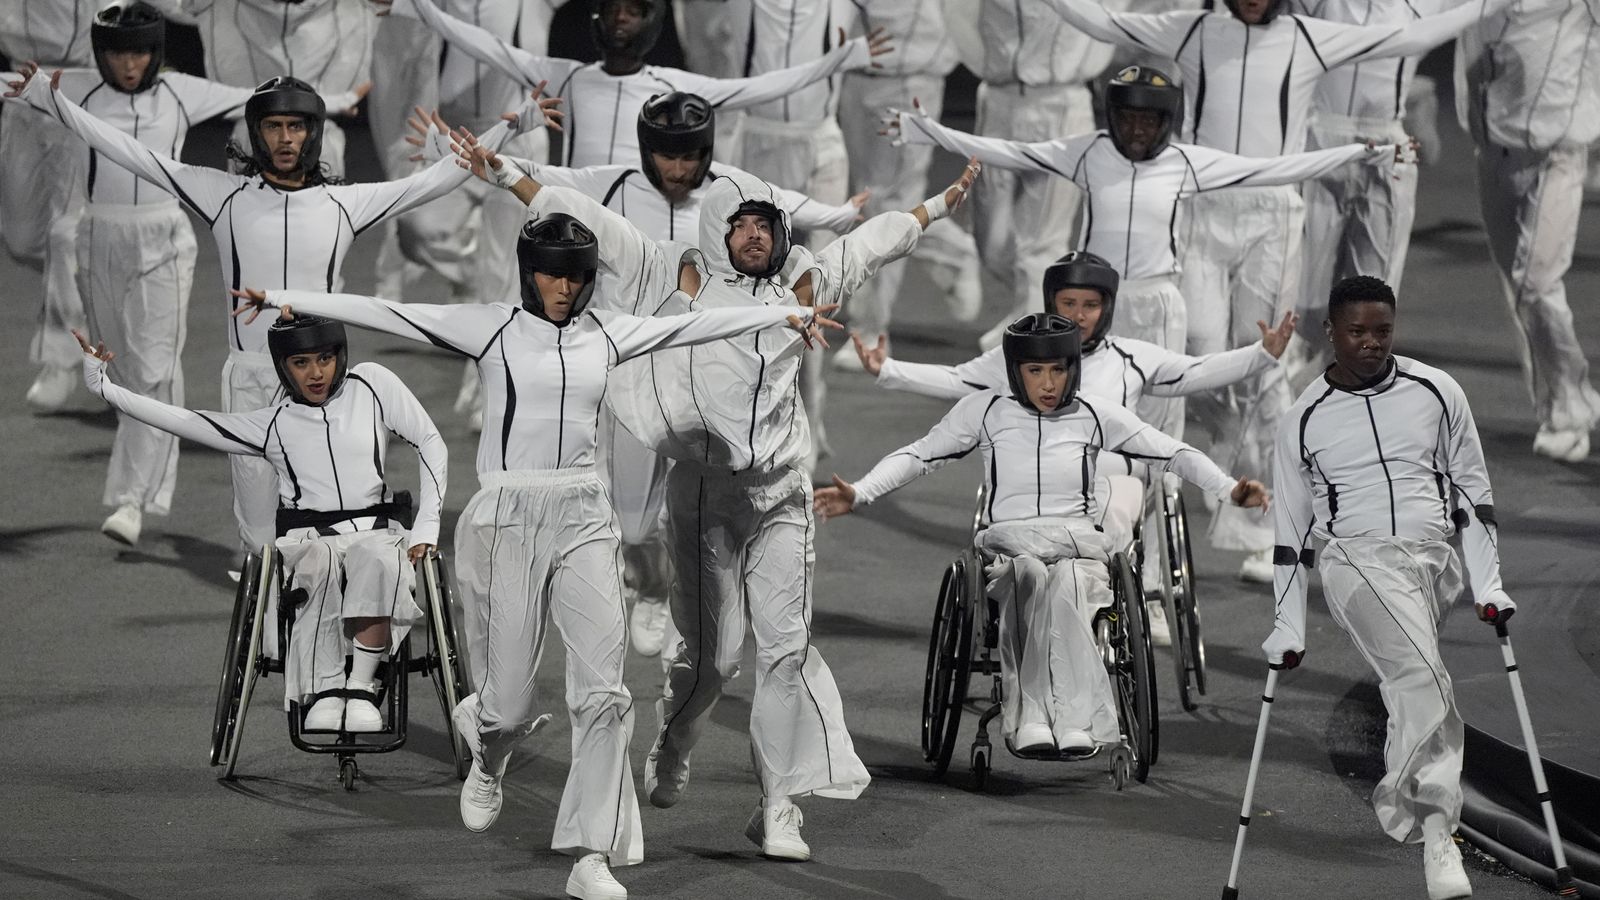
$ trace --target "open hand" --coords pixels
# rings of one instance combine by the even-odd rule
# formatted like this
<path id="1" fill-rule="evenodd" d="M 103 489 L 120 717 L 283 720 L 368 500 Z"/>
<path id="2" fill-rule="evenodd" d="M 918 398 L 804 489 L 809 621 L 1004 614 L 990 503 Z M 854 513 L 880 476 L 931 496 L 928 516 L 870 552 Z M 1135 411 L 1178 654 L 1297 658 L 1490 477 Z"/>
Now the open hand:
<path id="1" fill-rule="evenodd" d="M 17 73 L 21 76 L 20 80 L 8 81 L 7 85 L 9 89 L 3 96 L 7 98 L 15 98 L 21 95 L 31 80 L 40 70 L 38 63 L 33 61 L 26 61 L 17 66 Z M 58 90 L 62 73 L 62 69 L 55 69 L 50 76 L 50 85 L 53 90 Z"/>
<path id="2" fill-rule="evenodd" d="M 889 54 L 893 51 L 892 40 L 884 27 L 880 26 L 872 30 L 867 36 L 869 56 L 874 58 Z M 842 45 L 848 41 L 848 36 L 845 28 L 839 27 L 838 32 L 839 44 Z M 870 64 L 874 68 L 882 68 L 882 64 L 875 60 Z"/>
<path id="3" fill-rule="evenodd" d="M 1276 328 L 1270 328 L 1267 322 L 1263 320 L 1258 320 L 1257 325 L 1261 332 L 1261 338 L 1264 349 L 1276 359 L 1281 359 L 1292 336 L 1298 321 L 1298 317 L 1293 311 L 1286 313 Z"/>
<path id="4" fill-rule="evenodd" d="M 815 513 L 823 521 L 845 515 L 852 512 L 856 497 L 856 490 L 852 484 L 843 480 L 839 475 L 832 475 L 832 486 L 818 489 L 814 492 L 813 508 Z"/>
<path id="5" fill-rule="evenodd" d="M 77 340 L 84 353 L 107 364 L 114 359 L 115 353 L 108 349 L 103 341 L 99 342 L 97 346 L 92 346 L 84 334 L 76 329 L 72 329 L 71 333 Z"/>
<path id="6" fill-rule="evenodd" d="M 961 176 L 945 192 L 944 199 L 952 215 L 965 200 L 968 195 L 969 191 L 981 172 L 982 166 L 975 156 L 969 158 Z"/>
<path id="7" fill-rule="evenodd" d="M 423 543 L 419 543 L 409 548 L 407 555 L 409 561 L 413 566 L 423 559 L 427 554 L 435 549 L 435 545 Z"/>
<path id="8" fill-rule="evenodd" d="M 788 316 L 789 327 L 798 332 L 808 349 L 813 348 L 819 342 L 823 348 L 831 348 L 820 330 L 825 327 L 842 330 L 842 325 L 826 316 L 839 308 L 839 304 L 829 304 L 815 309 L 809 320 L 803 320 L 797 315 Z"/>
<path id="9" fill-rule="evenodd" d="M 860 336 L 859 332 L 851 332 L 852 343 L 864 370 L 870 375 L 877 376 L 888 357 L 887 339 L 886 334 L 880 333 L 874 346 L 870 348 L 865 345 Z"/>

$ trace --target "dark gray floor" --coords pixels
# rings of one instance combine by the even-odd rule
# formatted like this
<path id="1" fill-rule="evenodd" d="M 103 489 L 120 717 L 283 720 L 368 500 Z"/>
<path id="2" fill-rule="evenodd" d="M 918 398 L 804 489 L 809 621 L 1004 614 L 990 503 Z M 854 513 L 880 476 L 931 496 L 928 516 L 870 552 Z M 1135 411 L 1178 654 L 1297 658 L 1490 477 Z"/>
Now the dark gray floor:
<path id="1" fill-rule="evenodd" d="M 232 588 L 225 576 L 234 543 L 224 458 L 186 449 L 172 518 L 150 521 L 139 549 L 119 549 L 98 534 L 100 492 L 114 419 L 81 393 L 66 414 L 35 418 L 25 408 L 27 327 L 40 282 L 15 264 L 0 263 L 13 323 L 0 337 L 0 464 L 12 488 L 0 514 L 0 772 L 0 897 L 559 897 L 568 863 L 546 849 L 568 751 L 561 717 L 560 650 L 548 654 L 542 684 L 558 723 L 512 762 L 504 816 L 488 835 L 472 835 L 460 827 L 439 710 L 423 681 L 415 684 L 410 745 L 389 757 L 367 757 L 359 792 L 341 791 L 330 759 L 297 754 L 286 741 L 276 679 L 265 681 L 249 719 L 237 784 L 219 785 L 204 758 Z M 1214 897 L 1226 874 L 1264 670 L 1257 646 L 1270 624 L 1269 592 L 1233 583 L 1236 555 L 1201 553 L 1213 687 L 1196 714 L 1178 710 L 1162 653 L 1162 756 L 1147 785 L 1114 793 L 1100 764 L 1052 765 L 1000 758 L 987 793 L 975 793 L 960 762 L 945 783 L 929 783 L 917 746 L 922 668 L 934 590 L 941 567 L 965 540 L 977 468 L 970 460 L 915 485 L 873 511 L 820 529 L 815 634 L 841 686 L 854 739 L 876 782 L 858 802 L 808 801 L 806 831 L 818 859 L 807 866 L 762 862 L 739 833 L 757 795 L 745 742 L 750 675 L 739 678 L 696 754 L 690 796 L 673 811 L 644 810 L 648 862 L 618 874 L 637 897 Z M 1452 134 L 1447 163 L 1427 169 L 1401 314 L 1401 350 L 1450 368 L 1472 397 L 1498 491 L 1507 586 L 1524 605 L 1516 633 L 1542 739 L 1554 758 L 1595 769 L 1595 706 L 1597 465 L 1559 465 L 1530 455 L 1532 421 L 1517 371 L 1515 327 L 1505 309 L 1479 231 L 1466 150 Z M 1383 734 L 1375 687 L 1351 646 L 1314 602 L 1309 664 L 1281 682 L 1246 863 L 1247 896 L 1422 897 L 1420 853 L 1380 835 L 1366 798 L 1380 771 Z M 942 411 L 935 402 L 877 394 L 865 378 L 835 377 L 828 419 L 837 456 L 824 465 L 855 478 L 878 457 L 920 435 Z M 473 493 L 472 437 L 450 409 L 460 365 L 435 353 L 360 334 L 353 353 L 395 366 L 434 413 L 453 450 L 451 518 Z M 1515 725 L 1489 630 L 1458 614 L 1446 630 L 1452 667 L 1468 717 L 1510 738 Z M 204 235 L 185 363 L 192 406 L 216 407 L 221 318 L 216 255 Z M 973 330 L 951 325 L 936 300 L 919 311 L 908 294 L 896 351 L 911 359 L 956 361 L 971 351 Z M 1589 302 L 1600 290 L 1599 222 L 1590 210 L 1569 288 L 1586 345 L 1600 348 L 1600 321 Z M 656 664 L 633 656 L 628 681 L 640 702 L 633 748 L 636 772 L 655 728 Z M 1479 898 L 1533 898 L 1539 890 L 1474 854 L 1470 865 Z M 344 272 L 352 289 L 369 288 L 374 244 L 365 238 Z"/>

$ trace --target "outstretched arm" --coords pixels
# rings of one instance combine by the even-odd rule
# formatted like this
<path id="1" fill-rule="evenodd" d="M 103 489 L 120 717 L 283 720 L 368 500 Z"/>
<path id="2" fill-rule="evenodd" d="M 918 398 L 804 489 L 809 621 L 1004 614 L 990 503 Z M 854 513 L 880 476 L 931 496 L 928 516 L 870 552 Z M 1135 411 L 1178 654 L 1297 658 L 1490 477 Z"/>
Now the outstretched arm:
<path id="1" fill-rule="evenodd" d="M 837 474 L 833 478 L 834 486 L 817 490 L 814 496 L 814 510 L 826 519 L 849 513 L 857 506 L 868 504 L 926 474 L 968 454 L 978 446 L 984 417 L 995 396 L 973 395 L 962 400 L 921 439 L 886 456 L 854 484 L 843 481 Z"/>
<path id="2" fill-rule="evenodd" d="M 372 0 L 373 5 L 381 9 L 387 5 L 393 14 L 420 20 L 457 50 L 495 69 L 530 90 L 542 82 L 560 83 L 582 64 L 574 60 L 536 55 L 514 46 L 486 30 L 447 15 L 429 0 Z"/>
<path id="3" fill-rule="evenodd" d="M 714 107 L 730 110 L 742 109 L 781 99 L 813 83 L 843 72 L 863 69 L 875 64 L 873 58 L 892 52 L 891 41 L 881 28 L 873 31 L 870 35 L 847 40 L 841 27 L 839 45 L 812 62 L 742 78 L 717 78 L 674 70 L 668 75 L 675 89 L 703 96 Z"/>
<path id="4" fill-rule="evenodd" d="M 914 145 L 935 145 L 964 157 L 971 157 L 984 164 L 1012 170 L 1043 173 L 1073 180 L 1082 186 L 1078 162 L 1097 136 L 1090 134 L 1039 142 L 1028 142 L 977 136 L 942 125 L 926 114 L 914 98 L 912 111 L 906 112 L 892 109 L 883 134 Z"/>
<path id="5" fill-rule="evenodd" d="M 614 351 L 613 365 L 655 350 L 699 344 L 752 333 L 776 326 L 788 325 L 809 339 L 809 329 L 814 319 L 818 324 L 837 325 L 822 316 L 832 309 L 810 310 L 800 310 L 787 306 L 754 305 L 705 309 L 685 314 L 643 317 L 624 314 L 596 316 Z"/>
<path id="6" fill-rule="evenodd" d="M 1420 55 L 1454 37 L 1479 20 L 1494 16 L 1510 5 L 1511 0 L 1467 0 L 1445 12 L 1414 19 L 1403 24 L 1359 26 L 1306 17 L 1295 17 L 1305 27 L 1325 67 L 1330 68 L 1348 63 L 1387 58 Z"/>
<path id="7" fill-rule="evenodd" d="M 480 357 L 511 315 L 502 306 L 472 304 L 409 304 L 363 295 L 292 290 L 259 291 L 248 289 L 232 291 L 234 296 L 244 301 L 233 314 L 245 315 L 247 324 L 263 311 L 289 309 L 296 312 L 314 314 L 435 346 L 475 359 Z"/>
<path id="8" fill-rule="evenodd" d="M 1079 401 L 1093 413 L 1099 424 L 1104 448 L 1144 462 L 1153 468 L 1175 474 L 1222 502 L 1230 502 L 1241 506 L 1266 508 L 1269 504 L 1266 490 L 1261 483 L 1244 478 L 1234 479 L 1222 471 L 1207 455 L 1145 423 L 1131 412 L 1121 407 L 1098 401 L 1092 403 L 1080 395 Z"/>
<path id="9" fill-rule="evenodd" d="M 1404 152 L 1398 145 L 1369 145 L 1353 143 L 1337 147 L 1268 158 L 1246 157 L 1187 143 L 1176 147 L 1189 163 L 1192 179 L 1186 179 L 1182 189 L 1184 194 L 1227 188 L 1294 184 L 1329 173 L 1345 165 L 1364 160 L 1378 166 Z"/>
<path id="10" fill-rule="evenodd" d="M 1049 7 L 1068 23 L 1091 37 L 1129 49 L 1150 51 L 1162 57 L 1171 58 L 1176 56 L 1198 20 L 1208 13 L 1201 10 L 1178 11 L 1151 15 L 1111 12 L 1094 0 L 1043 0 Z"/>
<path id="11" fill-rule="evenodd" d="M 1157 396 L 1181 396 L 1228 386 L 1277 364 L 1294 332 L 1297 316 L 1292 312 L 1286 314 L 1277 326 L 1269 329 L 1263 320 L 1257 323 L 1264 337 L 1261 342 L 1232 350 L 1197 356 L 1189 356 L 1140 341 L 1122 341 L 1118 344 L 1140 360 L 1140 368 L 1149 374 L 1144 393 Z"/>
<path id="12" fill-rule="evenodd" d="M 1004 393 L 1007 389 L 1002 348 L 996 347 L 973 359 L 955 366 L 907 362 L 885 357 L 875 372 L 877 386 L 885 389 L 909 392 L 942 399 L 957 400 L 979 390 L 995 390 Z M 866 350 L 855 336 L 858 353 Z"/>

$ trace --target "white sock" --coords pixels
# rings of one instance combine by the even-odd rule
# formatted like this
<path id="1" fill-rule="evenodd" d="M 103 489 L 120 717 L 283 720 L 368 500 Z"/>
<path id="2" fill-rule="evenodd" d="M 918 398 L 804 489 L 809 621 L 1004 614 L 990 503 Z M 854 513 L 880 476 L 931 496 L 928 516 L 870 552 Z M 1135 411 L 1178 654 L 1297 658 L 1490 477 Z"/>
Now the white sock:
<path id="1" fill-rule="evenodd" d="M 353 640 L 352 665 L 347 684 L 371 685 L 375 683 L 376 669 L 386 654 L 387 648 L 371 648 L 364 645 L 358 640 Z"/>

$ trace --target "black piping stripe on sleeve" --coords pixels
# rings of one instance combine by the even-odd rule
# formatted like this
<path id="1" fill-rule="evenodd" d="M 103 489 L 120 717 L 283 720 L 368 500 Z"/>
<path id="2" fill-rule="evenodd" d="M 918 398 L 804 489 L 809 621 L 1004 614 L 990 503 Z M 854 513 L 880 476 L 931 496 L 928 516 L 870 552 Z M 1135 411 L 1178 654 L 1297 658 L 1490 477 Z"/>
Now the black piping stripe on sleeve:
<path id="1" fill-rule="evenodd" d="M 264 455 L 266 449 L 265 444 L 259 445 L 254 444 L 221 425 L 205 413 L 197 411 L 196 415 L 208 424 L 219 434 L 225 438 Z"/>
<path id="2" fill-rule="evenodd" d="M 1330 68 L 1322 56 L 1304 23 L 1298 15 L 1291 15 L 1290 17 L 1305 40 L 1319 64 L 1325 72 Z M 1361 52 L 1363 53 L 1370 51 L 1370 47 Z M 1374 46 L 1383 41 L 1379 40 Z"/>

